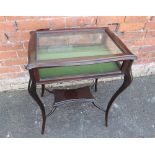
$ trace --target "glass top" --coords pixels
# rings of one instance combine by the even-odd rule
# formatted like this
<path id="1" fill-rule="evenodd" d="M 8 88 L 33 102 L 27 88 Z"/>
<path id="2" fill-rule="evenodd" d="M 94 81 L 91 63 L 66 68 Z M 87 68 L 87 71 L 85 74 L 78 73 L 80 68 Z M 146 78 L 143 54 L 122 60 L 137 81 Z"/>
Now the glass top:
<path id="1" fill-rule="evenodd" d="M 57 31 L 53 32 L 49 31 L 48 32 L 38 31 L 37 34 L 37 52 L 36 59 L 39 60 L 52 60 L 56 59 L 58 60 L 66 58 L 74 58 L 100 56 L 119 54 L 123 53 L 123 51 L 117 47 L 117 46 L 105 31 L 104 29 L 96 29 L 90 30 L 84 29 L 86 30 L 78 31 Z"/>

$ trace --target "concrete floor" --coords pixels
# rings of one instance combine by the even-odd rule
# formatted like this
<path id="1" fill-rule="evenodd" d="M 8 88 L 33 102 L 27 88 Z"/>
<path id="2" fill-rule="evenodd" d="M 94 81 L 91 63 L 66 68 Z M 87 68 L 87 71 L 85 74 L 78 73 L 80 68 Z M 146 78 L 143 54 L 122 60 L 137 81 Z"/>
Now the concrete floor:
<path id="1" fill-rule="evenodd" d="M 131 86 L 122 93 L 116 100 L 113 105 L 109 114 L 109 126 L 108 128 L 104 126 L 104 113 L 94 107 L 88 103 L 76 103 L 68 104 L 61 106 L 56 110 L 52 116 L 47 119 L 45 135 L 40 135 L 41 127 L 41 117 L 39 108 L 30 96 L 26 90 L 10 91 L 0 92 L 0 137 L 16 137 L 14 138 L 23 137 L 44 137 L 58 137 L 62 138 L 69 137 L 67 138 L 73 137 L 77 138 L 78 137 L 84 138 L 89 137 L 97 137 L 95 138 L 107 137 L 111 138 L 118 137 L 151 137 L 155 138 L 155 76 L 150 76 L 146 77 L 135 78 Z M 98 93 L 93 93 L 96 98 L 98 104 L 105 108 L 108 101 L 112 95 L 118 88 L 121 84 L 123 80 L 115 80 L 117 81 L 105 82 L 100 82 L 98 86 Z M 52 102 L 53 96 L 47 92 L 46 92 L 44 97 L 42 99 L 46 105 L 46 111 L 48 112 L 50 108 L 50 102 Z"/>

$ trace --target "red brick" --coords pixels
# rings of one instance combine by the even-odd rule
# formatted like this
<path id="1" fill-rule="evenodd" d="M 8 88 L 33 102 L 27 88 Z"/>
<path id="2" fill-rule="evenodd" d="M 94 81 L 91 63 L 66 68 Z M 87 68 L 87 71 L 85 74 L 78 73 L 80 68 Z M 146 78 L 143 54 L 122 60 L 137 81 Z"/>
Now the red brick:
<path id="1" fill-rule="evenodd" d="M 15 72 L 13 74 L 11 73 L 0 74 L 0 79 L 12 78 L 25 77 L 23 76 L 28 75 L 27 72 L 17 72 L 19 73 Z"/>
<path id="2" fill-rule="evenodd" d="M 4 22 L 5 20 L 5 16 L 0 16 L 0 22 Z"/>
<path id="3" fill-rule="evenodd" d="M 6 66 L 8 67 L 0 67 L 0 74 L 4 73 L 8 73 L 19 72 L 21 71 L 19 66 L 8 66 L 10 67 Z"/>
<path id="4" fill-rule="evenodd" d="M 66 27 L 80 27 L 78 26 L 82 27 L 86 27 L 87 26 L 88 27 L 95 26 L 96 18 L 97 17 L 91 16 L 86 16 L 84 17 L 66 17 Z"/>
<path id="5" fill-rule="evenodd" d="M 143 38 L 140 38 L 136 39 L 122 39 L 122 40 L 126 45 L 128 47 L 137 46 L 135 47 L 139 46 L 143 46 L 144 44 L 144 39 Z M 120 37 L 119 36 L 119 38 L 120 38 Z"/>
<path id="6" fill-rule="evenodd" d="M 46 19 L 50 17 L 51 16 L 6 16 L 6 20 L 8 21 L 12 21 L 25 20 L 39 19 Z"/>
<path id="7" fill-rule="evenodd" d="M 0 60 L 8 59 L 17 58 L 17 56 L 16 51 L 12 51 L 8 52 L 6 51 L 4 52 L 0 52 Z"/>
<path id="8" fill-rule="evenodd" d="M 129 47 L 137 46 L 136 47 L 136 48 L 140 46 L 146 45 L 151 44 L 149 45 L 154 44 L 154 41 L 150 38 L 146 39 L 148 38 L 145 38 L 145 33 L 147 32 L 126 32 L 121 34 L 117 33 L 117 34 L 120 39 Z"/>
<path id="9" fill-rule="evenodd" d="M 147 32 L 125 32 L 125 33 L 118 35 L 120 39 L 125 40 L 129 40 L 127 41 L 132 40 L 136 40 L 143 39 L 145 37 L 145 33 Z"/>
<path id="10" fill-rule="evenodd" d="M 65 28 L 65 21 L 64 17 L 59 17 L 55 18 L 53 17 L 50 22 L 50 28 L 55 29 L 61 29 Z"/>
<path id="11" fill-rule="evenodd" d="M 140 46 L 136 46 L 138 47 L 127 47 L 132 51 L 130 52 L 134 53 L 137 57 L 140 49 Z"/>
<path id="12" fill-rule="evenodd" d="M 144 46 L 145 45 L 145 41 L 143 40 L 136 40 L 133 45 L 136 46 Z"/>
<path id="13" fill-rule="evenodd" d="M 19 41 L 29 41 L 30 39 L 30 33 L 28 32 L 21 32 L 20 37 L 21 40 Z"/>
<path id="14" fill-rule="evenodd" d="M 155 37 L 155 31 L 148 31 L 146 34 L 146 38 L 148 38 Z"/>
<path id="15" fill-rule="evenodd" d="M 126 16 L 125 21 L 126 22 L 147 22 L 150 18 L 150 16 Z"/>
<path id="16" fill-rule="evenodd" d="M 120 23 L 124 22 L 125 16 L 99 16 L 97 21 L 97 25 L 100 26 L 104 26 L 108 24 L 115 23 Z"/>
<path id="17" fill-rule="evenodd" d="M 11 77 L 7 74 L 0 74 L 0 79 L 4 79 L 9 78 Z"/>
<path id="18" fill-rule="evenodd" d="M 14 32 L 15 31 L 15 27 L 13 22 L 4 22 L 6 23 L 2 22 L 4 23 L 0 23 L 0 32 Z"/>
<path id="19" fill-rule="evenodd" d="M 23 77 L 29 74 L 28 73 L 27 71 L 23 71 L 25 72 L 21 72 L 12 74 L 12 77 L 10 78 L 14 78 Z"/>
<path id="20" fill-rule="evenodd" d="M 119 25 L 109 25 L 105 26 L 107 27 L 112 31 L 117 31 L 117 26 Z"/>
<path id="21" fill-rule="evenodd" d="M 55 17 L 53 16 L 40 16 L 40 19 L 44 20 L 45 19 L 52 20 L 50 19 Z M 61 17 L 60 15 L 59 17 Z"/>
<path id="22" fill-rule="evenodd" d="M 20 65 L 21 72 L 24 72 L 28 70 L 26 68 L 25 70 L 25 65 Z"/>
<path id="23" fill-rule="evenodd" d="M 19 30 L 23 30 L 21 31 L 26 30 L 31 30 L 44 29 L 49 28 L 49 24 L 48 20 L 33 20 L 29 21 L 19 21 L 17 22 Z"/>
<path id="24" fill-rule="evenodd" d="M 6 16 L 6 20 L 10 21 L 15 20 L 24 20 L 28 18 L 28 16 Z"/>
<path id="25" fill-rule="evenodd" d="M 6 78 L 12 78 L 12 76 L 13 74 L 12 73 L 3 73 L 3 74 L 0 74 L 0 80 L 2 80 L 2 79 L 6 79 Z M 15 74 L 15 73 L 14 74 Z"/>
<path id="26" fill-rule="evenodd" d="M 23 42 L 23 45 L 24 49 L 28 49 L 28 45 L 29 43 L 30 42 L 27 41 Z"/>
<path id="27" fill-rule="evenodd" d="M 4 34 L 5 33 L 0 33 L 0 42 L 2 43 L 6 42 L 6 38 Z"/>
<path id="28" fill-rule="evenodd" d="M 77 26 L 94 26 L 96 21 L 96 17 L 92 16 L 89 16 L 85 17 L 81 17 L 77 19 Z"/>
<path id="29" fill-rule="evenodd" d="M 2 66 L 9 66 L 18 65 L 22 65 L 27 64 L 27 58 L 19 58 L 11 60 L 6 60 L 1 63 Z"/>
<path id="30" fill-rule="evenodd" d="M 0 44 L 0 51 L 4 51 L 15 50 L 23 49 L 23 44 L 20 42 L 16 43 L 12 43 Z"/>
<path id="31" fill-rule="evenodd" d="M 155 30 L 155 22 L 150 22 L 146 23 L 145 29 L 148 30 Z"/>
<path id="32" fill-rule="evenodd" d="M 28 56 L 28 50 L 18 50 L 17 53 L 18 57 L 23 57 L 27 58 Z"/>
<path id="33" fill-rule="evenodd" d="M 18 32 L 8 33 L 7 34 L 9 38 L 8 40 L 12 42 L 26 41 L 29 41 L 30 37 L 30 36 L 29 32 L 20 32 L 22 31 Z"/>
<path id="34" fill-rule="evenodd" d="M 155 61 L 155 57 L 152 57 L 148 59 L 148 63 L 154 63 Z"/>
<path id="35" fill-rule="evenodd" d="M 136 42 L 142 42 L 144 40 L 140 39 L 142 40 L 122 40 L 125 44 L 127 47 L 138 47 L 144 45 L 141 43 L 142 44 Z"/>
<path id="36" fill-rule="evenodd" d="M 139 56 L 138 59 L 133 63 L 136 64 L 143 64 L 147 65 L 147 63 L 152 63 L 153 62 L 154 64 L 155 60 L 155 57 L 144 57 L 146 58 Z"/>
<path id="37" fill-rule="evenodd" d="M 151 19 L 151 21 L 155 21 L 155 16 L 152 16 Z"/>
<path id="38" fill-rule="evenodd" d="M 120 23 L 119 31 L 123 32 L 130 31 L 136 31 L 140 30 L 144 28 L 145 23 Z"/>
<path id="39" fill-rule="evenodd" d="M 155 57 L 155 52 L 144 52 L 140 51 L 139 53 L 139 57 L 147 59 L 146 58 L 150 59 L 148 58 L 152 58 Z"/>
<path id="40" fill-rule="evenodd" d="M 147 39 L 135 41 L 134 45 L 140 45 L 138 46 L 143 45 L 141 46 L 146 45 L 155 45 L 155 39 L 153 38 L 145 38 Z"/>
<path id="41" fill-rule="evenodd" d="M 136 64 L 146 64 L 147 66 L 147 63 L 151 63 L 150 62 L 148 58 L 145 58 L 145 59 L 140 57 L 133 63 Z"/>
<path id="42" fill-rule="evenodd" d="M 66 25 L 67 29 L 69 27 L 77 27 L 77 18 L 80 18 L 78 17 L 66 17 Z"/>
<path id="43" fill-rule="evenodd" d="M 45 20 L 49 19 L 50 21 L 51 17 L 54 17 L 52 16 L 27 16 L 25 17 L 29 20 L 33 20 L 31 19 L 36 20 L 44 20 L 47 19 Z"/>
<path id="44" fill-rule="evenodd" d="M 144 46 L 140 48 L 140 52 L 147 52 L 145 53 L 150 52 L 155 52 L 155 46 Z"/>

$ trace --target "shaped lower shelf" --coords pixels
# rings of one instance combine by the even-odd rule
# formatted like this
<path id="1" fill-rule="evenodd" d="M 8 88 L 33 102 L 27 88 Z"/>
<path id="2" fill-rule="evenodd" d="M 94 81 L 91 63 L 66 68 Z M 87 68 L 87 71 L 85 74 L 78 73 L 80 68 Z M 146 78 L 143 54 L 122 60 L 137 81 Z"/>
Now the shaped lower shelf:
<path id="1" fill-rule="evenodd" d="M 92 102 L 95 101 L 94 97 L 91 93 L 89 86 L 85 86 L 87 87 L 84 87 L 76 89 L 58 89 L 53 91 L 53 93 L 55 97 L 55 101 L 54 106 L 58 106 L 63 104 L 67 102 L 72 102 L 76 100 L 79 100 L 92 101 Z"/>

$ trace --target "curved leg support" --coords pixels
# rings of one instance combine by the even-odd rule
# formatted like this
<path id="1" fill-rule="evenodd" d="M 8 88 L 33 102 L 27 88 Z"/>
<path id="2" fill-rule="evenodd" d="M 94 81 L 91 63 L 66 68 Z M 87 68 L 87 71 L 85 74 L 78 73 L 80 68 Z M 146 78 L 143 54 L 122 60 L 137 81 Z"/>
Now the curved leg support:
<path id="1" fill-rule="evenodd" d="M 95 102 L 92 102 L 92 103 L 94 106 L 95 107 L 99 109 L 100 110 L 105 112 L 105 110 L 101 107 L 95 104 Z"/>
<path id="2" fill-rule="evenodd" d="M 55 92 L 52 90 L 48 90 L 50 89 L 45 88 L 46 91 L 53 94 Z"/>
<path id="3" fill-rule="evenodd" d="M 38 96 L 36 90 L 36 83 L 31 80 L 31 82 L 29 82 L 29 89 L 28 89 L 30 94 L 35 101 L 36 101 L 39 106 L 42 113 L 42 127 L 41 134 L 44 134 L 46 119 L 46 115 L 44 106 L 42 102 Z"/>
<path id="4" fill-rule="evenodd" d="M 55 106 L 53 106 L 53 107 L 49 113 L 47 114 L 47 118 L 48 117 L 53 114 L 57 107 Z"/>
<path id="5" fill-rule="evenodd" d="M 53 114 L 57 107 L 55 104 L 55 99 L 54 97 L 54 101 L 52 107 L 52 108 L 48 114 L 47 113 L 47 117 L 48 117 Z"/>
<path id="6" fill-rule="evenodd" d="M 129 65 L 127 69 L 126 73 L 124 73 L 124 81 L 122 85 L 115 93 L 110 100 L 107 107 L 105 114 L 105 125 L 108 126 L 108 114 L 110 109 L 112 105 L 112 104 L 117 97 L 130 85 L 133 79 L 131 71 L 131 67 L 132 61 L 130 65 L 130 62 Z"/>

